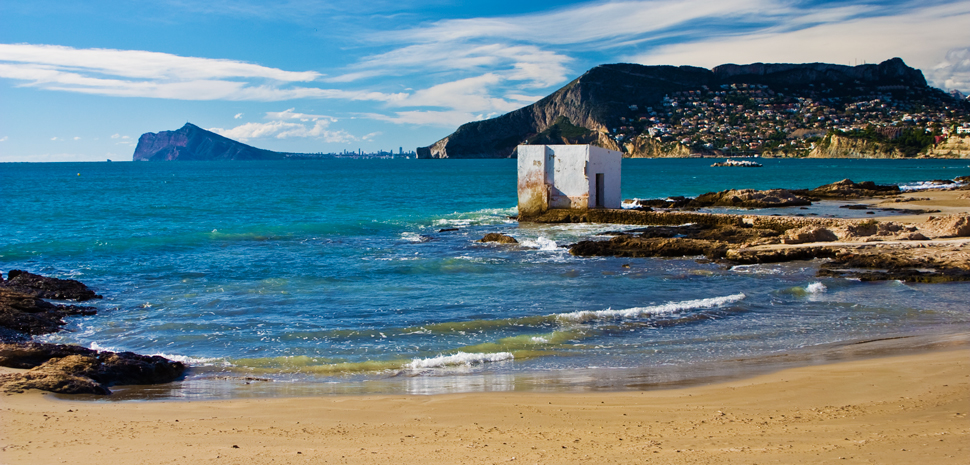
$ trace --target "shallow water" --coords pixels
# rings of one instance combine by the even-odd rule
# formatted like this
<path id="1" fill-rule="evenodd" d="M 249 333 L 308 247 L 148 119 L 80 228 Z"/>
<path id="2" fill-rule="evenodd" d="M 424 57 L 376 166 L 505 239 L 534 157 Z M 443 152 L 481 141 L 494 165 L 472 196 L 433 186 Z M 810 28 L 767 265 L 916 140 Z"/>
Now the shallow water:
<path id="1" fill-rule="evenodd" d="M 1 164 L 0 175 L 7 196 L 0 225 L 0 270 L 18 269 L 81 280 L 105 295 L 96 316 L 71 319 L 68 332 L 47 336 L 45 340 L 164 355 L 186 361 L 193 367 L 186 381 L 165 395 L 180 396 L 208 380 L 253 378 L 320 387 L 321 392 L 345 392 L 341 387 L 370 385 L 360 391 L 424 393 L 498 389 L 516 379 L 569 379 L 568 385 L 595 384 L 601 370 L 629 373 L 673 367 L 701 367 L 729 360 L 757 358 L 866 338 L 960 333 L 970 328 L 970 287 L 963 284 L 908 285 L 897 282 L 871 283 L 814 276 L 818 262 L 729 267 L 686 259 L 575 258 L 561 246 L 622 227 L 607 225 L 519 225 L 507 217 L 515 214 L 515 160 L 330 160 L 300 162 Z M 812 187 L 846 178 L 910 184 L 967 175 L 966 162 L 938 160 L 763 160 L 764 169 L 709 168 L 711 160 L 624 160 L 623 198 L 691 195 L 730 188 Z M 499 246 L 474 242 L 490 231 L 516 236 L 519 246 Z M 523 384 L 539 390 L 543 381 Z M 207 387 L 204 396 L 223 395 Z"/>

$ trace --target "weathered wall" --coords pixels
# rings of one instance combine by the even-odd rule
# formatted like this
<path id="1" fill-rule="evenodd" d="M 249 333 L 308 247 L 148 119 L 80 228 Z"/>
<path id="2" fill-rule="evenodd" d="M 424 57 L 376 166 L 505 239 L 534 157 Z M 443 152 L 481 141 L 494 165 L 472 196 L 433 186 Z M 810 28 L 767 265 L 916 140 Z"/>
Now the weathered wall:
<path id="1" fill-rule="evenodd" d="M 604 208 L 617 209 L 621 207 L 621 164 L 622 153 L 593 146 L 589 146 L 589 150 L 587 170 L 587 187 L 590 194 L 589 205 L 596 206 L 596 173 L 604 173 L 604 189 L 602 202 Z"/>
<path id="2" fill-rule="evenodd" d="M 519 146 L 517 163 L 518 179 L 518 209 L 520 215 L 535 215 L 548 210 L 548 190 L 546 184 L 545 162 L 546 154 L 545 146 L 537 145 L 535 146 Z"/>
<path id="3" fill-rule="evenodd" d="M 546 183 L 550 186 L 550 198 L 549 207 L 557 209 L 584 209 L 589 207 L 590 183 L 587 177 L 586 168 L 589 157 L 589 145 L 545 145 L 547 165 L 546 169 L 547 175 Z"/>

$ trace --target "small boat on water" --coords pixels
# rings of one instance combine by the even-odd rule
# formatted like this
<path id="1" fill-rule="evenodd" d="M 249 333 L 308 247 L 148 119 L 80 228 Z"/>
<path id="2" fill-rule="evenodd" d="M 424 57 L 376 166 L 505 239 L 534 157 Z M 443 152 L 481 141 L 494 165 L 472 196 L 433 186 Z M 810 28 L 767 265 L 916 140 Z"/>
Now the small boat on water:
<path id="1" fill-rule="evenodd" d="M 747 160 L 737 160 L 727 159 L 726 161 L 722 162 L 715 163 L 710 166 L 715 167 L 762 167 L 763 165 L 759 163 L 753 161 Z"/>

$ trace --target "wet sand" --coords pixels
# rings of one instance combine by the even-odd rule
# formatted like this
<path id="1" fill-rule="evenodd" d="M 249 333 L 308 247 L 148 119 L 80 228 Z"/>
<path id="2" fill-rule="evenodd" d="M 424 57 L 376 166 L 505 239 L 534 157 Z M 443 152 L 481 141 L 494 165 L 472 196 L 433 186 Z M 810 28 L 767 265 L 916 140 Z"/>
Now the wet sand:
<path id="1" fill-rule="evenodd" d="M 970 350 L 963 348 L 789 369 L 752 378 L 686 388 L 637 392 L 565 393 L 485 393 L 427 396 L 334 396 L 178 402 L 88 402 L 58 399 L 38 392 L 0 397 L 0 462 L 7 464 L 202 463 L 254 464 L 261 463 L 396 463 L 404 460 L 431 463 L 823 463 L 881 463 L 962 464 L 970 454 Z"/>

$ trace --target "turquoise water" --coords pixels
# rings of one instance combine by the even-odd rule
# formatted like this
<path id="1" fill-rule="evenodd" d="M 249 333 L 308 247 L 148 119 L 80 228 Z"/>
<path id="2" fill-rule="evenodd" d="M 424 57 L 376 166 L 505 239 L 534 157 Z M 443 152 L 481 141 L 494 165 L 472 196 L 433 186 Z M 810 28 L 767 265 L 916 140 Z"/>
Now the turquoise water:
<path id="1" fill-rule="evenodd" d="M 519 225 L 507 217 L 515 214 L 515 160 L 329 160 L 272 162 L 1 164 L 0 267 L 81 280 L 105 296 L 96 316 L 71 319 L 68 330 L 44 340 L 176 357 L 193 366 L 181 390 L 211 379 L 250 377 L 323 386 L 375 384 L 379 390 L 409 390 L 392 380 L 403 378 L 420 393 L 488 389 L 506 376 L 568 376 L 591 369 L 648 371 L 662 367 L 700 367 L 721 361 L 763 357 L 864 338 L 956 333 L 970 329 L 970 287 L 965 284 L 910 285 L 896 282 L 874 283 L 815 277 L 816 261 L 732 268 L 685 259 L 574 258 L 561 246 L 621 227 L 605 225 Z M 846 178 L 908 184 L 970 174 L 966 160 L 765 160 L 761 169 L 710 168 L 711 160 L 623 160 L 623 198 L 697 194 L 730 188 L 812 187 Z M 519 246 L 480 245 L 474 242 L 490 231 L 518 237 Z"/>

